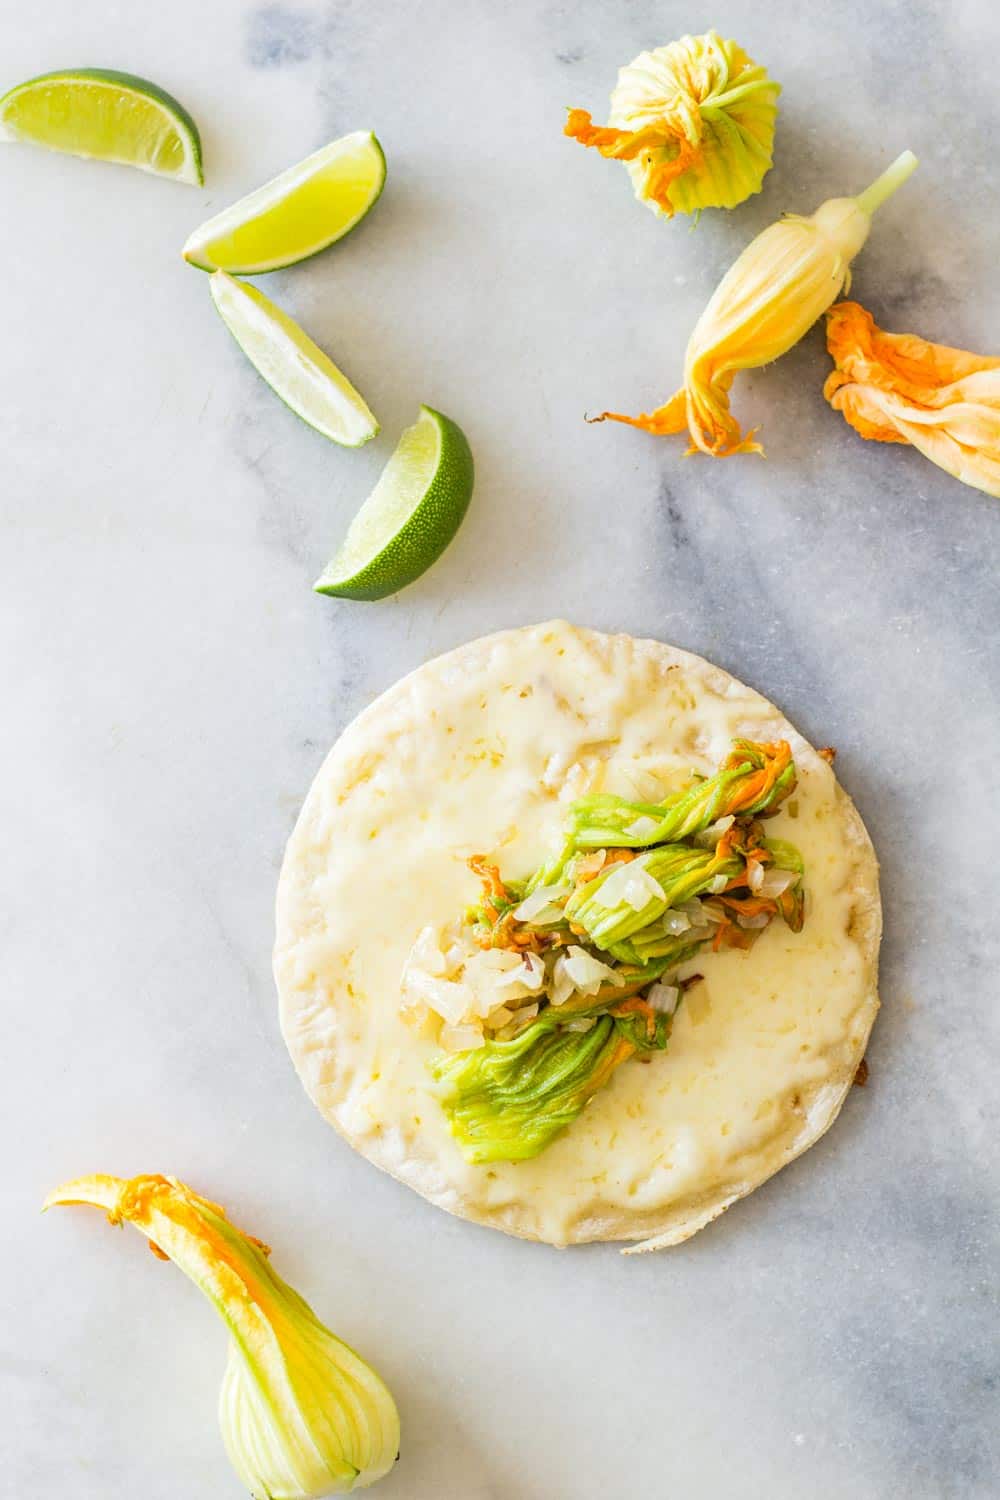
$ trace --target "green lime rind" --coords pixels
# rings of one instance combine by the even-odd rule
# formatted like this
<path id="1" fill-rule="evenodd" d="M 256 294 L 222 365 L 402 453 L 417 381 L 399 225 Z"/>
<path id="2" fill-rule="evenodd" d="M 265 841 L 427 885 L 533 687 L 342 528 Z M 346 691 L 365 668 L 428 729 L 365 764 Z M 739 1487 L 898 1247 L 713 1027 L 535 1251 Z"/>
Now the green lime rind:
<path id="1" fill-rule="evenodd" d="M 191 114 L 176 98 L 150 80 L 120 70 L 93 68 L 57 70 L 26 80 L 7 91 L 0 99 L 0 140 L 20 141 L 88 159 L 96 159 L 134 167 L 173 180 L 202 186 L 204 181 L 200 132 Z M 44 130 L 24 128 L 30 121 L 17 118 L 27 97 L 58 82 L 70 87 L 102 84 L 134 99 L 140 98 L 156 106 L 172 127 L 181 150 L 181 162 L 178 168 L 165 169 L 120 150 L 91 150 L 47 138 Z M 125 140 L 129 133 L 123 129 L 120 139 Z"/>
<path id="2" fill-rule="evenodd" d="M 466 513 L 474 488 L 474 461 L 466 436 L 455 422 L 433 409 L 422 405 L 417 423 L 404 432 L 375 489 L 356 516 L 342 546 L 313 587 L 317 593 L 363 601 L 377 601 L 401 590 L 426 572 L 451 543 Z M 437 452 L 428 458 L 425 483 L 407 511 L 389 530 L 385 515 L 393 507 L 395 467 L 406 446 L 421 435 L 422 424 L 433 423 L 437 433 Z"/>
<path id="3" fill-rule="evenodd" d="M 378 421 L 358 391 L 326 353 L 279 307 L 258 288 L 219 271 L 212 274 L 209 285 L 215 307 L 235 341 L 260 376 L 291 411 L 314 430 L 342 447 L 356 448 L 371 440 L 379 431 Z"/>
<path id="4" fill-rule="evenodd" d="M 297 264 L 339 242 L 367 216 L 384 190 L 387 173 L 386 157 L 379 141 L 372 131 L 357 131 L 327 144 L 197 227 L 182 248 L 183 258 L 196 268 L 210 272 L 221 269 L 235 275 L 259 275 Z M 352 178 L 350 171 L 352 161 L 357 170 Z"/>

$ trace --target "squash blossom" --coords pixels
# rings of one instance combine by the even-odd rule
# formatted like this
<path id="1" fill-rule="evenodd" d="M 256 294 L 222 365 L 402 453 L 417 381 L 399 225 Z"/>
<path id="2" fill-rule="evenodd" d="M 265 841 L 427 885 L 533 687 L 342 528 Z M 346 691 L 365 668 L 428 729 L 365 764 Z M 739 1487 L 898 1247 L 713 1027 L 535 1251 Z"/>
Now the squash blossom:
<path id="1" fill-rule="evenodd" d="M 693 837 L 726 815 L 752 816 L 780 804 L 796 787 L 796 773 L 789 744 L 785 741 L 770 743 L 737 739 L 729 756 L 713 777 L 698 781 L 657 804 L 634 803 L 609 793 L 592 793 L 570 804 L 572 850 L 619 847 L 637 848 L 657 843 L 677 842 Z M 653 827 L 644 829 L 636 819 L 652 818 Z"/>
<path id="2" fill-rule="evenodd" d="M 711 948 L 747 948 L 778 915 L 796 933 L 804 921 L 804 860 L 793 845 L 763 836 L 761 819 L 775 813 L 796 786 L 796 768 L 788 742 L 756 742 L 740 738 L 714 776 L 696 777 L 659 803 L 636 803 L 610 793 L 595 793 L 571 803 L 566 841 L 558 856 L 523 884 L 506 885 L 497 867 L 479 856 L 469 862 L 484 884 L 483 904 L 465 912 L 480 944 L 534 952 L 547 977 L 521 1021 L 515 1018 L 464 1051 L 445 1051 L 429 1064 L 442 1108 L 463 1156 L 472 1164 L 533 1159 L 573 1123 L 625 1062 L 667 1050 L 678 1004 L 686 987 L 701 975 L 677 976 L 678 969 Z M 545 889 L 545 905 L 532 911 L 523 894 Z M 597 977 L 571 973 L 569 965 L 596 963 Z"/>
<path id="3" fill-rule="evenodd" d="M 621 70 L 612 96 L 608 127 L 595 126 L 588 111 L 570 110 L 564 134 L 628 166 L 636 196 L 658 215 L 669 218 L 676 212 L 698 215 L 704 207 L 732 208 L 758 191 L 771 162 L 779 85 L 735 43 L 711 31 L 642 53 Z"/>
<path id="4" fill-rule="evenodd" d="M 908 443 L 956 479 L 1000 499 L 1000 358 L 983 357 L 924 340 L 912 334 L 890 334 L 878 328 L 870 314 L 856 302 L 837 303 L 827 314 L 827 343 L 836 367 L 825 383 L 824 396 L 863 437 L 885 442 Z"/>
<path id="5" fill-rule="evenodd" d="M 304 1300 L 272 1271 L 266 1245 L 232 1226 L 222 1209 L 173 1178 L 143 1175 L 130 1180 L 96 1174 L 66 1183 L 49 1195 L 44 1206 L 86 1204 L 105 1209 L 112 1224 L 129 1221 L 146 1236 L 155 1255 L 172 1260 L 210 1298 L 230 1332 L 229 1356 L 220 1397 L 220 1425 L 229 1457 L 242 1482 L 257 1500 L 313 1500 L 366 1486 L 390 1471 L 398 1454 L 399 1422 L 394 1400 L 377 1374 L 319 1321 Z"/>
<path id="6" fill-rule="evenodd" d="M 768 364 L 792 348 L 850 284 L 850 263 L 866 241 L 874 211 L 908 178 L 917 165 L 917 158 L 907 150 L 859 197 L 827 200 L 811 217 L 787 215 L 755 237 L 724 276 L 693 330 L 686 350 L 683 385 L 664 407 L 635 417 L 609 411 L 592 420 L 613 419 L 661 436 L 688 430 L 692 451 L 718 457 L 763 451 L 751 432 L 745 435 L 730 410 L 729 393 L 736 371 Z"/>

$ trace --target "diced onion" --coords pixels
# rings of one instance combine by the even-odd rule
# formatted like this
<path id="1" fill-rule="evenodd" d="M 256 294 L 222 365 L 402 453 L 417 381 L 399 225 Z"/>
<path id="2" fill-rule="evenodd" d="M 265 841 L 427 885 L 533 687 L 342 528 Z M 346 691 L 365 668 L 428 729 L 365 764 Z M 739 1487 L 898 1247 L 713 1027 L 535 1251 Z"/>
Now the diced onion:
<path id="1" fill-rule="evenodd" d="M 751 915 L 737 914 L 737 922 L 740 927 L 746 930 L 759 930 L 765 928 L 768 924 L 770 920 L 769 914 L 765 913 Z"/>
<path id="2" fill-rule="evenodd" d="M 483 1019 L 500 1004 L 513 1005 L 519 998 L 539 992 L 544 982 L 544 965 L 536 955 L 523 955 L 517 951 L 505 949 L 488 949 L 478 951 L 470 957 L 463 971 L 463 982 L 470 991 L 470 1018 Z"/>
<path id="3" fill-rule="evenodd" d="M 512 987 L 527 993 L 536 993 L 543 987 L 545 976 L 544 964 L 538 954 L 528 953 L 518 962 L 517 966 L 508 970 L 493 980 L 495 989 L 509 991 Z"/>
<path id="4" fill-rule="evenodd" d="M 471 957 L 466 967 L 469 971 L 480 970 L 506 974 L 519 967 L 521 962 L 521 955 L 514 950 L 503 948 L 488 948 L 477 952 Z"/>
<path id="5" fill-rule="evenodd" d="M 635 911 L 640 912 L 653 900 L 666 903 L 666 894 L 662 886 L 645 868 L 639 867 L 629 884 L 626 893 L 626 901 Z"/>
<path id="6" fill-rule="evenodd" d="M 592 898 L 596 904 L 609 909 L 616 907 L 624 900 L 624 894 L 629 876 L 627 863 L 621 863 L 612 869 L 594 893 Z"/>
<path id="7" fill-rule="evenodd" d="M 446 1025 L 441 1027 L 439 1038 L 440 1045 L 447 1052 L 454 1053 L 477 1049 L 485 1045 L 486 1038 L 478 1027 L 467 1025 Z"/>
<path id="8" fill-rule="evenodd" d="M 516 921 L 529 922 L 534 921 L 551 905 L 563 900 L 571 894 L 570 887 L 563 885 L 551 885 L 538 888 L 524 899 L 514 910 L 513 914 Z"/>
<path id="9" fill-rule="evenodd" d="M 679 1001 L 681 992 L 678 986 L 667 985 L 661 982 L 655 982 L 646 993 L 647 1001 L 654 1011 L 667 1015 L 672 1015 L 676 1009 Z"/>
<path id="10" fill-rule="evenodd" d="M 418 969 L 409 969 L 405 977 L 404 992 L 408 998 L 415 996 L 423 1001 L 449 1024 L 458 1025 L 472 1009 L 475 998 L 471 987 L 463 982 L 441 979 Z"/>
<path id="11" fill-rule="evenodd" d="M 523 1032 L 527 1024 L 534 1019 L 538 1011 L 538 1005 L 534 1004 L 518 1010 L 512 1021 L 495 1034 L 497 1039 L 503 1041 L 512 1040 Z"/>
<path id="12" fill-rule="evenodd" d="M 523 965 L 527 972 L 527 977 L 522 981 L 532 994 L 542 989 L 546 977 L 544 960 L 536 953 L 525 953 L 523 961 Z"/>
<path id="13" fill-rule="evenodd" d="M 729 877 L 720 873 L 713 877 L 708 887 L 710 894 L 719 894 L 725 890 L 729 882 Z"/>
<path id="14" fill-rule="evenodd" d="M 785 869 L 766 870 L 759 892 L 762 896 L 772 899 L 776 899 L 797 882 L 800 877 L 796 872 Z"/>
<path id="15" fill-rule="evenodd" d="M 594 958 L 579 946 L 571 945 L 565 954 L 560 954 L 555 963 L 550 999 L 553 1006 L 563 1005 L 575 991 L 590 996 L 596 994 L 604 984 L 610 983 L 620 988 L 625 982 L 621 975 L 614 969 Z"/>
<path id="16" fill-rule="evenodd" d="M 438 933 L 433 926 L 426 926 L 420 932 L 410 951 L 407 961 L 407 967 L 412 966 L 434 976 L 443 976 L 448 970 L 447 958 L 441 947 Z"/>
<path id="17" fill-rule="evenodd" d="M 688 914 L 681 909 L 669 910 L 664 913 L 662 920 L 663 933 L 668 936 L 678 936 L 691 929 L 692 924 Z"/>
<path id="18" fill-rule="evenodd" d="M 574 992 L 575 985 L 566 968 L 566 955 L 560 954 L 554 966 L 552 986 L 550 992 L 550 1001 L 553 1006 L 557 1007 L 565 1003 Z"/>
<path id="19" fill-rule="evenodd" d="M 727 815 L 718 819 L 696 835 L 693 842 L 699 847 L 707 849 L 714 849 L 718 841 L 732 826 L 735 820 L 734 815 Z"/>
<path id="20" fill-rule="evenodd" d="M 765 870 L 763 865 L 755 861 L 749 865 L 747 877 L 747 884 L 752 893 L 760 893 L 765 877 Z"/>
<path id="21" fill-rule="evenodd" d="M 593 899 L 604 908 L 612 909 L 624 903 L 640 912 L 653 898 L 665 902 L 666 898 L 663 888 L 644 866 L 634 860 L 620 865 L 610 873 L 594 894 Z"/>
<path id="22" fill-rule="evenodd" d="M 532 920 L 531 925 L 538 927 L 549 927 L 561 923 L 564 919 L 564 910 L 562 905 L 554 903 L 549 903 L 540 910 Z"/>
<path id="23" fill-rule="evenodd" d="M 447 978 L 427 968 L 428 963 L 440 968 L 443 957 L 437 949 L 437 958 L 431 941 L 422 934 L 407 960 L 401 982 L 404 1008 L 412 1009 L 419 1002 L 426 1004 L 449 1025 L 478 1024 L 504 1004 L 513 1005 L 521 998 L 539 994 L 545 984 L 545 966 L 539 955 L 500 949 L 462 951 L 460 978 Z"/>
<path id="24" fill-rule="evenodd" d="M 586 856 L 578 858 L 574 865 L 574 873 L 577 878 L 584 881 L 588 881 L 594 878 L 602 869 L 607 859 L 607 851 L 602 848 Z"/>
<path id="25" fill-rule="evenodd" d="M 645 839 L 656 832 L 659 825 L 656 819 L 648 815 L 641 815 L 625 828 L 625 833 L 631 837 L 639 839 Z"/>
<path id="26" fill-rule="evenodd" d="M 711 919 L 703 902 L 696 898 L 691 898 L 672 910 L 687 917 L 691 927 L 696 928 L 702 928 L 709 924 Z"/>
<path id="27" fill-rule="evenodd" d="M 595 994 L 606 982 L 620 987 L 626 982 L 617 971 L 595 958 L 580 947 L 574 945 L 569 947 L 565 962 L 565 970 L 577 989 L 584 994 Z"/>
<path id="28" fill-rule="evenodd" d="M 596 1024 L 596 1017 L 582 1017 L 565 1023 L 565 1030 L 569 1032 L 578 1033 L 585 1033 L 592 1029 Z"/>

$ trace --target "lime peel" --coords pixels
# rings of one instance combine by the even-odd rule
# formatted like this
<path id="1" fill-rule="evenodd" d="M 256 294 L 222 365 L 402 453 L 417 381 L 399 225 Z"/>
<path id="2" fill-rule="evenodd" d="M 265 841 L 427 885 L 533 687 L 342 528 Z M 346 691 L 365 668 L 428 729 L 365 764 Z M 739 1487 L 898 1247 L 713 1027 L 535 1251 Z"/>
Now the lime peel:
<path id="1" fill-rule="evenodd" d="M 15 86 L 0 98 L 0 141 L 24 142 L 80 157 L 121 164 L 194 185 L 203 184 L 201 142 L 197 125 L 186 109 L 176 99 L 153 82 L 125 72 L 84 67 L 43 74 Z"/>
<path id="2" fill-rule="evenodd" d="M 229 331 L 260 375 L 293 412 L 322 435 L 343 446 L 358 447 L 377 435 L 379 424 L 363 398 L 335 364 L 291 318 L 256 287 L 239 281 L 223 271 L 216 271 L 210 279 L 210 290 L 216 307 Z"/>
<path id="3" fill-rule="evenodd" d="M 381 194 L 386 176 L 386 162 L 380 143 L 371 131 L 356 131 L 325 146 L 199 226 L 188 239 L 181 253 L 190 264 L 207 271 L 222 269 L 236 274 L 257 275 L 294 264 L 324 249 L 346 235 L 365 217 Z"/>
<path id="4" fill-rule="evenodd" d="M 314 586 L 317 593 L 363 600 L 377 600 L 399 591 L 426 571 L 450 544 L 467 510 L 474 484 L 474 464 L 468 441 L 458 425 L 432 408 L 422 406 L 416 423 L 404 431 L 377 484 L 353 520 L 343 544 Z"/>

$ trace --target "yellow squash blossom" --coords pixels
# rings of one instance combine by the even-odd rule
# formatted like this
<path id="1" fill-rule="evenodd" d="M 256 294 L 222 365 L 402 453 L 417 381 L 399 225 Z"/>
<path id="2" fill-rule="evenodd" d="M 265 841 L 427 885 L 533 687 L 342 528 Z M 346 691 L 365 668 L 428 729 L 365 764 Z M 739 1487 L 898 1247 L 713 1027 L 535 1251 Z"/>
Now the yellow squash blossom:
<path id="1" fill-rule="evenodd" d="M 594 420 L 618 420 L 660 436 L 689 431 L 691 450 L 720 458 L 746 452 L 764 452 L 751 432 L 745 435 L 730 410 L 729 389 L 738 370 L 767 365 L 795 345 L 849 284 L 851 262 L 866 241 L 874 212 L 906 179 L 918 164 L 912 153 L 906 151 L 859 197 L 827 200 L 810 218 L 789 214 L 756 237 L 727 272 L 700 317 L 687 345 L 683 386 L 663 408 L 634 417 L 607 411 Z"/>
<path id="2" fill-rule="evenodd" d="M 823 387 L 826 398 L 863 437 L 880 441 L 912 444 L 930 460 L 962 482 L 1000 499 L 1000 358 L 983 357 L 921 339 L 917 335 L 888 333 L 878 328 L 870 314 L 855 301 L 835 305 L 827 314 L 827 346 L 836 366 Z"/>
<path id="3" fill-rule="evenodd" d="M 735 43 L 711 31 L 644 52 L 621 70 L 612 97 L 608 126 L 595 126 L 588 111 L 570 110 L 564 133 L 606 156 L 627 163 L 637 197 L 656 213 L 669 218 L 676 212 L 695 214 L 708 207 L 732 208 L 758 191 L 771 163 L 777 99 L 781 87 Z"/>
<path id="4" fill-rule="evenodd" d="M 398 1453 L 399 1421 L 393 1399 L 378 1375 L 320 1322 L 302 1298 L 275 1274 L 269 1263 L 267 1246 L 231 1225 L 223 1210 L 172 1177 L 142 1176 L 129 1180 L 97 1174 L 67 1183 L 49 1195 L 44 1206 L 87 1204 L 105 1209 L 112 1224 L 130 1222 L 146 1236 L 158 1257 L 173 1260 L 215 1305 L 230 1333 L 229 1358 L 222 1385 L 219 1413 L 224 1442 L 234 1467 L 255 1500 L 314 1500 L 366 1486 L 391 1470 Z"/>

